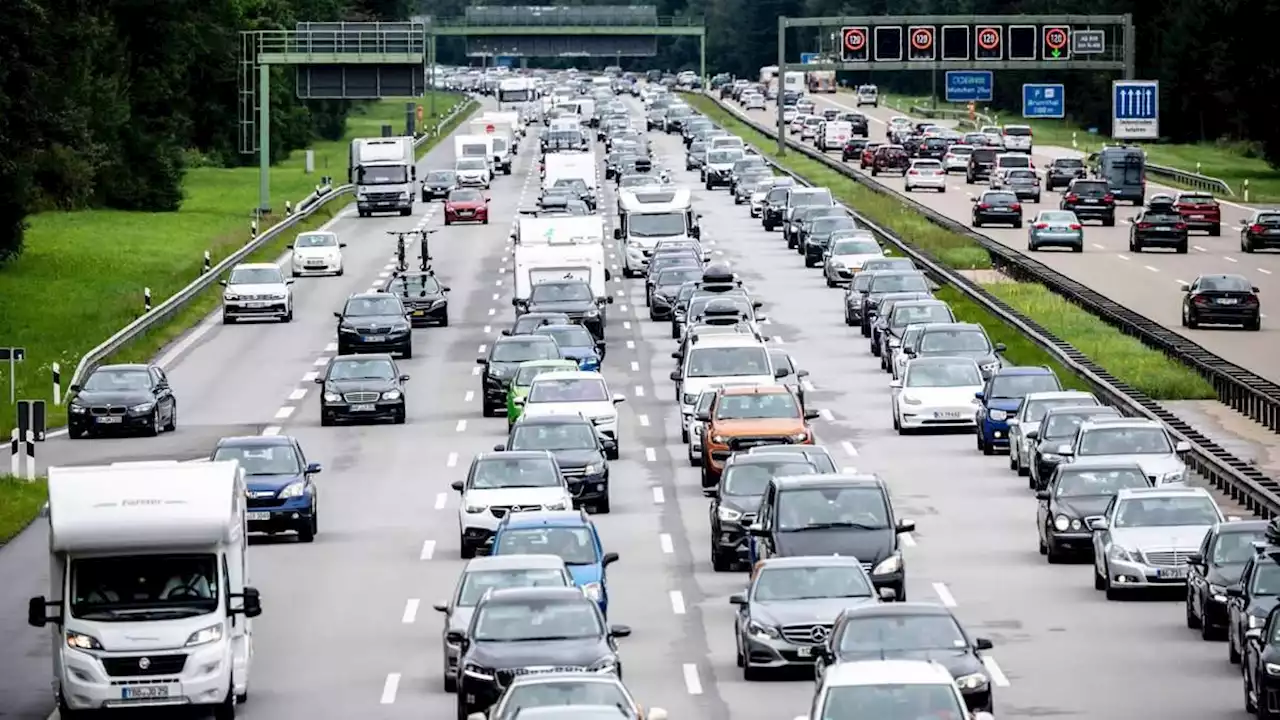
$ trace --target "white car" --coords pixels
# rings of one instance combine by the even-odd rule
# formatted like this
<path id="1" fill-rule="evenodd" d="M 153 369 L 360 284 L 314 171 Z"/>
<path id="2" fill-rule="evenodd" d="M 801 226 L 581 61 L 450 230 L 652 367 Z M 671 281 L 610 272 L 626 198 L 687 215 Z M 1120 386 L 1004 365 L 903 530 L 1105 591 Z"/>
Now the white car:
<path id="1" fill-rule="evenodd" d="M 292 276 L 297 277 L 307 274 L 332 274 L 340 276 L 344 274 L 343 256 L 342 249 L 347 245 L 340 242 L 336 233 L 328 232 L 304 232 L 297 236 L 293 245 L 291 258 Z"/>
<path id="2" fill-rule="evenodd" d="M 857 89 L 857 107 L 861 107 L 865 105 L 869 105 L 873 107 L 878 107 L 878 89 L 876 86 L 867 85 L 861 86 Z"/>
<path id="3" fill-rule="evenodd" d="M 823 270 L 827 286 L 834 287 L 850 284 L 857 273 L 861 271 L 863 264 L 869 260 L 884 257 L 884 251 L 871 232 L 864 230 L 840 231 L 840 235 L 832 238 L 829 248 L 824 259 Z"/>
<path id="4" fill-rule="evenodd" d="M 891 381 L 891 387 L 896 391 L 893 398 L 893 427 L 900 435 L 922 429 L 962 427 L 976 427 L 977 395 L 984 388 L 983 376 L 976 362 L 968 358 L 940 356 L 911 359 L 906 365 L 902 379 Z"/>
<path id="5" fill-rule="evenodd" d="M 293 280 L 285 278 L 281 268 L 272 263 L 242 263 L 233 268 L 227 279 L 220 283 L 224 288 L 222 320 L 224 324 L 231 324 L 242 318 L 267 318 L 290 322 L 293 318 L 292 286 Z"/>
<path id="6" fill-rule="evenodd" d="M 903 116 L 892 116 L 888 122 L 887 127 L 887 134 L 891 135 L 895 133 L 904 132 L 911 132 L 913 128 L 913 123 L 910 118 Z"/>
<path id="7" fill-rule="evenodd" d="M 1033 132 L 1030 126 L 1024 125 L 1007 125 L 1003 127 L 1002 136 L 1004 147 L 1010 151 L 1024 152 L 1030 154 L 1033 149 Z"/>
<path id="8" fill-rule="evenodd" d="M 742 102 L 744 109 L 749 110 L 766 110 L 766 104 L 764 96 L 757 93 L 744 96 Z"/>
<path id="9" fill-rule="evenodd" d="M 590 420 L 604 442 L 608 459 L 615 460 L 619 458 L 618 413 L 615 405 L 625 401 L 625 397 L 619 394 L 611 394 L 606 382 L 600 373 L 587 371 L 555 371 L 541 374 L 536 377 L 523 401 L 517 400 L 523 406 L 522 417 L 536 417 L 554 415 L 579 415 Z"/>
<path id="10" fill-rule="evenodd" d="M 734 333 L 719 335 L 706 335 L 693 338 L 681 362 L 681 368 L 672 372 L 671 378 L 676 384 L 682 415 L 693 415 L 693 408 L 704 389 L 727 383 L 740 383 L 750 385 L 765 385 L 774 384 L 781 369 L 775 372 L 766 344 L 753 333 Z"/>
<path id="11" fill-rule="evenodd" d="M 969 159 L 975 148 L 971 145 L 961 144 L 951 145 L 946 154 L 944 155 L 943 162 L 945 172 L 949 173 L 954 171 L 963 172 L 967 171 Z"/>
<path id="12" fill-rule="evenodd" d="M 935 159 L 914 159 L 911 163 L 904 177 L 904 189 L 908 192 L 918 189 L 930 189 L 940 192 L 946 192 L 946 173 L 942 162 Z"/>
<path id="13" fill-rule="evenodd" d="M 808 119 L 813 116 L 801 113 L 797 113 L 788 125 L 788 132 L 791 134 L 795 134 L 802 131 Z"/>
<path id="14" fill-rule="evenodd" d="M 488 162 L 485 158 L 470 157 L 472 158 L 461 158 L 456 161 L 455 169 L 458 185 L 462 187 L 482 187 L 488 190 L 492 179 Z"/>
<path id="15" fill-rule="evenodd" d="M 818 116 L 808 116 L 801 127 L 800 134 L 802 140 L 812 140 L 816 138 L 818 133 L 819 127 L 823 125 L 824 121 L 822 117 Z"/>
<path id="16" fill-rule="evenodd" d="M 477 454 L 473 460 L 466 479 L 452 482 L 452 488 L 463 496 L 458 510 L 458 520 L 461 558 L 469 559 L 492 542 L 493 534 L 504 516 L 512 512 L 572 510 L 573 504 L 571 492 L 565 479 L 558 468 L 554 455 L 548 451 L 510 451 Z"/>
<path id="17" fill-rule="evenodd" d="M 786 106 L 783 111 L 783 122 L 789 124 L 793 122 L 799 113 L 795 106 Z"/>

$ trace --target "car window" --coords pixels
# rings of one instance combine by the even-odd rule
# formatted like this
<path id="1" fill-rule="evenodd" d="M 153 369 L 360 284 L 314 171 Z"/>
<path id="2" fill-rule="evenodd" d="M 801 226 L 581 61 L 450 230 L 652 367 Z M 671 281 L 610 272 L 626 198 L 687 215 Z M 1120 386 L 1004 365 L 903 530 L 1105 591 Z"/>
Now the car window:
<path id="1" fill-rule="evenodd" d="M 1206 276 L 1200 278 L 1198 282 L 1198 288 L 1202 290 L 1240 292 L 1250 292 L 1252 289 L 1252 284 L 1242 277 L 1236 276 Z"/>
<path id="2" fill-rule="evenodd" d="M 534 641 L 546 639 L 553 640 L 600 637 L 603 633 L 602 623 L 593 603 L 584 598 L 582 602 L 506 603 L 486 604 L 480 608 L 473 624 L 472 639 L 482 641 Z"/>
<path id="3" fill-rule="evenodd" d="M 460 592 L 456 603 L 456 607 L 474 607 L 488 590 L 534 587 L 567 587 L 568 583 L 564 571 L 557 569 L 527 568 L 515 568 L 502 570 L 477 570 L 464 573 Z"/>
<path id="4" fill-rule="evenodd" d="M 593 565 L 599 560 L 592 532 L 589 527 L 538 527 L 534 528 L 508 528 L 501 531 L 496 546 L 496 555 L 551 554 L 559 557 L 568 565 Z"/>
<path id="5" fill-rule="evenodd" d="M 1098 427 L 1087 430 L 1080 439 L 1080 446 L 1077 454 L 1081 456 L 1129 454 L 1164 454 L 1174 452 L 1168 436 L 1161 427 Z"/>
<path id="6" fill-rule="evenodd" d="M 473 469 L 469 489 L 481 490 L 526 487 L 554 487 L 561 484 L 553 462 L 548 458 L 543 457 L 533 458 L 489 457 L 477 460 Z"/>
<path id="7" fill-rule="evenodd" d="M 1100 470 L 1069 470 L 1061 472 L 1058 478 L 1054 497 L 1080 497 L 1114 495 L 1122 489 L 1150 487 L 1150 483 L 1139 467 L 1134 469 Z"/>
<path id="8" fill-rule="evenodd" d="M 1213 525 L 1222 519 L 1214 503 L 1210 498 L 1199 495 L 1169 496 L 1137 498 L 1128 498 L 1120 501 L 1115 511 L 1114 528 L 1145 527 L 1164 527 Z"/>
<path id="9" fill-rule="evenodd" d="M 990 398 L 1021 398 L 1030 393 L 1052 391 L 1060 389 L 1056 376 L 1048 373 L 1024 374 L 1017 374 L 1005 373 L 997 376 L 992 380 L 989 394 Z"/>

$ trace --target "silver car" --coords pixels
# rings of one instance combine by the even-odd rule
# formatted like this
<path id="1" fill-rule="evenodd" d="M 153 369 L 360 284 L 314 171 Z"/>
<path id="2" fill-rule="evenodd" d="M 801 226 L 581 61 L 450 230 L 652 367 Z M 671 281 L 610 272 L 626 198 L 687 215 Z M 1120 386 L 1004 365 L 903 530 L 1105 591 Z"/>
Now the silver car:
<path id="1" fill-rule="evenodd" d="M 1154 486 L 1180 484 L 1186 481 L 1187 468 L 1181 456 L 1191 449 L 1187 442 L 1175 442 L 1161 424 L 1154 420 L 1139 418 L 1094 418 L 1081 424 L 1071 445 L 1060 445 L 1056 454 L 1063 458 L 1062 463 L 1082 464 L 1110 464 L 1130 462 L 1140 465 Z"/>
<path id="2" fill-rule="evenodd" d="M 1083 252 L 1083 225 L 1074 212 L 1059 210 L 1043 210 L 1038 213 L 1029 226 L 1028 233 L 1027 249 L 1032 252 L 1048 247 L 1065 247 L 1075 252 Z"/>
<path id="3" fill-rule="evenodd" d="M 1049 410 L 1055 407 L 1077 407 L 1101 405 L 1100 401 L 1091 393 L 1080 391 L 1047 391 L 1030 393 L 1025 396 L 1017 411 L 1008 421 L 1008 434 L 1010 447 L 1009 460 L 1009 468 L 1021 476 L 1029 475 L 1032 454 L 1035 448 L 1035 438 L 1028 437 L 1028 433 L 1038 437 L 1040 424 Z"/>
<path id="4" fill-rule="evenodd" d="M 1120 489 L 1102 518 L 1091 519 L 1089 523 L 1093 536 L 1095 589 L 1105 591 L 1108 600 L 1117 600 L 1128 590 L 1185 585 L 1188 571 L 1187 559 L 1197 553 L 1207 532 L 1214 525 L 1227 519 L 1206 489 L 1195 487 Z"/>

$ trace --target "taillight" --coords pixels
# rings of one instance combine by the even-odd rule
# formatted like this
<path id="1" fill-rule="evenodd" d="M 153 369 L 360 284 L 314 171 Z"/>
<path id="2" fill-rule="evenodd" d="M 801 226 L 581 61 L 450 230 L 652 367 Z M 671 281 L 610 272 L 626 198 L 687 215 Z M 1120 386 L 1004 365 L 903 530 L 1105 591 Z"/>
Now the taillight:
<path id="1" fill-rule="evenodd" d="M 1009 206 L 1011 210 L 1018 211 L 1022 210 L 1021 209 L 1021 205 L 1017 203 L 1016 203 Z"/>
<path id="2" fill-rule="evenodd" d="M 1256 223 L 1249 226 L 1249 232 L 1257 234 L 1265 231 L 1262 225 Z"/>
<path id="3" fill-rule="evenodd" d="M 1175 224 L 1175 229 L 1181 230 L 1185 230 L 1189 226 L 1184 222 L 1180 222 Z"/>
<path id="4" fill-rule="evenodd" d="M 1245 305 L 1255 305 L 1259 304 L 1259 300 L 1256 295 L 1250 294 L 1243 301 Z"/>
<path id="5" fill-rule="evenodd" d="M 917 175 L 919 174 L 918 171 L 914 170 L 912 170 L 907 174 L 912 175 Z"/>
<path id="6" fill-rule="evenodd" d="M 1108 203 L 1112 203 L 1115 199 L 1112 194 L 1108 193 L 1103 197 L 1103 201 Z"/>
<path id="7" fill-rule="evenodd" d="M 1066 195 L 1064 199 L 1068 202 L 1075 202 L 1079 200 L 1079 196 L 1073 193 L 1071 193 Z"/>
<path id="8" fill-rule="evenodd" d="M 1078 223 L 1074 223 L 1069 226 L 1071 230 L 1080 230 L 1082 229 L 1082 225 Z"/>
<path id="9" fill-rule="evenodd" d="M 1209 300 L 1204 296 L 1195 296 L 1193 299 L 1193 303 L 1200 305 L 1207 304 Z"/>
<path id="10" fill-rule="evenodd" d="M 1135 226 L 1139 229 L 1150 229 L 1153 225 L 1147 222 L 1140 222 Z"/>
<path id="11" fill-rule="evenodd" d="M 991 208 L 990 204 L 984 203 L 978 204 L 978 208 L 982 210 L 986 210 Z"/>
<path id="12" fill-rule="evenodd" d="M 1035 229 L 1046 229 L 1048 228 L 1048 224 L 1046 223 L 1036 223 L 1034 226 Z"/>

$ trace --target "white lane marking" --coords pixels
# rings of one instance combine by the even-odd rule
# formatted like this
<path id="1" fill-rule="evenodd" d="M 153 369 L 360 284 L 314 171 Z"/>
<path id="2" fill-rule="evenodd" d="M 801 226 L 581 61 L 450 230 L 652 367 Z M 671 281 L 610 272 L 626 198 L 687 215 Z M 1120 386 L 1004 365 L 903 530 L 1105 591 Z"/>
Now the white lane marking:
<path id="1" fill-rule="evenodd" d="M 823 408 L 818 410 L 820 418 L 829 421 L 835 421 L 832 413 L 828 408 Z"/>
<path id="2" fill-rule="evenodd" d="M 496 313 L 496 309 L 492 308 L 491 307 L 488 311 L 488 315 L 493 317 Z"/>
<path id="3" fill-rule="evenodd" d="M 1187 285 L 1186 281 L 1183 280 L 1179 278 L 1174 280 L 1175 283 L 1179 285 Z"/>
<path id="4" fill-rule="evenodd" d="M 436 540 L 425 540 L 422 545 L 420 556 L 420 560 L 428 560 L 432 559 L 436 545 Z"/>
<path id="5" fill-rule="evenodd" d="M 626 345 L 627 349 L 631 349 L 631 350 L 635 349 L 635 342 L 631 340 L 627 340 Z"/>
<path id="6" fill-rule="evenodd" d="M 841 442 L 841 447 L 848 455 L 856 457 L 858 454 L 856 449 L 851 442 L 846 440 Z"/>
<path id="7" fill-rule="evenodd" d="M 1117 254 L 1117 257 L 1123 260 L 1127 261 L 1131 259 L 1129 256 L 1122 254 Z"/>
<path id="8" fill-rule="evenodd" d="M 645 394 L 643 386 L 636 386 L 633 394 L 637 397 L 644 397 Z"/>
<path id="9" fill-rule="evenodd" d="M 443 492 L 437 494 L 436 501 L 435 499 L 434 509 L 441 510 L 445 508 L 447 501 L 447 494 Z"/>
<path id="10" fill-rule="evenodd" d="M 279 435 L 282 430 L 281 426 L 269 426 L 262 429 L 261 435 L 266 436 L 275 436 Z"/>
<path id="11" fill-rule="evenodd" d="M 506 268 L 505 265 L 500 267 L 498 272 L 501 274 L 506 272 Z"/>
<path id="12" fill-rule="evenodd" d="M 669 533 L 661 533 L 659 536 L 660 545 L 661 549 L 664 554 L 672 554 L 674 551 L 673 541 Z"/>
<path id="13" fill-rule="evenodd" d="M 384 279 L 390 277 L 391 272 L 384 271 L 379 273 L 378 272 L 378 277 L 382 279 Z"/>
<path id="14" fill-rule="evenodd" d="M 1237 263 L 1239 261 L 1229 256 L 1223 256 L 1225 260 L 1226 260 L 1233 263 Z"/>
<path id="15" fill-rule="evenodd" d="M 816 392 L 814 385 L 808 380 L 802 380 L 801 385 L 802 389 L 806 392 Z"/>
<path id="16" fill-rule="evenodd" d="M 407 624 L 411 624 L 415 622 L 420 603 L 420 599 L 412 598 L 407 600 L 402 616 L 402 623 Z"/>
<path id="17" fill-rule="evenodd" d="M 496 279 L 495 286 L 496 286 L 500 287 L 502 284 L 502 279 L 498 279 L 497 281 Z"/>
<path id="18" fill-rule="evenodd" d="M 639 414 L 638 417 L 639 424 L 643 427 L 648 427 L 650 424 L 649 417 L 645 414 Z"/>
<path id="19" fill-rule="evenodd" d="M 946 607 L 953 608 L 957 606 L 956 600 L 945 583 L 935 582 L 932 586 L 941 603 Z"/>
<path id="20" fill-rule="evenodd" d="M 989 675 L 992 682 L 998 687 L 1008 687 L 1011 683 L 992 655 L 984 655 L 982 659 L 983 664 Z"/>
<path id="21" fill-rule="evenodd" d="M 464 419 L 458 421 L 455 430 L 460 433 L 465 432 L 467 425 L 467 421 Z"/>
<path id="22" fill-rule="evenodd" d="M 396 266 L 395 267 L 395 263 L 389 263 L 385 265 L 384 266 L 383 270 L 389 271 L 394 270 Z"/>
<path id="23" fill-rule="evenodd" d="M 914 537 L 911 533 L 904 533 L 898 536 L 901 544 L 907 547 L 914 547 L 918 545 Z"/>
<path id="24" fill-rule="evenodd" d="M 375 285 L 376 286 L 372 286 L 366 291 L 371 294 L 380 292 L 380 288 L 379 287 Z"/>
<path id="25" fill-rule="evenodd" d="M 384 705 L 394 704 L 401 677 L 401 673 L 389 673 L 385 680 L 380 702 Z"/>
<path id="26" fill-rule="evenodd" d="M 293 413 L 295 409 L 293 406 L 283 406 L 275 414 L 275 419 L 283 420 L 289 418 Z"/>
<path id="27" fill-rule="evenodd" d="M 1145 265 L 1144 268 L 1154 273 L 1158 273 L 1159 269 L 1149 265 Z"/>
<path id="28" fill-rule="evenodd" d="M 1269 275 L 1272 274 L 1272 271 L 1262 268 L 1257 268 L 1257 271 L 1263 274 Z"/>
<path id="29" fill-rule="evenodd" d="M 631 329 L 631 325 L 630 321 L 624 321 L 623 324 L 624 329 L 629 330 Z"/>
<path id="30" fill-rule="evenodd" d="M 1208 251 L 1204 248 L 1200 246 L 1197 245 L 1192 248 L 1200 252 L 1206 252 Z"/>
<path id="31" fill-rule="evenodd" d="M 686 611 L 684 600 L 682 593 L 678 590 L 674 590 L 669 593 L 671 605 L 675 615 L 684 615 Z"/>
<path id="32" fill-rule="evenodd" d="M 496 301 L 500 299 L 500 294 L 498 293 L 493 293 L 492 298 L 492 300 Z"/>
<path id="33" fill-rule="evenodd" d="M 313 365 L 316 367 L 323 367 L 327 365 L 329 361 L 329 357 L 321 356 L 314 361 Z"/>
<path id="34" fill-rule="evenodd" d="M 309 371 L 303 374 L 302 381 L 304 383 L 313 383 L 320 373 L 313 371 Z"/>
<path id="35" fill-rule="evenodd" d="M 1105 248 L 1104 246 L 1098 243 L 1091 243 L 1092 247 L 1099 250 L 1104 250 Z"/>
<path id="36" fill-rule="evenodd" d="M 624 291 L 623 289 L 619 289 L 616 291 L 616 295 L 620 297 L 624 295 Z"/>
<path id="37" fill-rule="evenodd" d="M 303 399 L 306 395 L 308 391 L 308 388 L 297 388 L 290 393 L 289 398 L 290 401 L 299 401 Z"/>
<path id="38" fill-rule="evenodd" d="M 655 504 L 663 504 L 665 501 L 664 490 L 660 487 L 653 487 L 652 490 L 653 499 Z"/>
<path id="39" fill-rule="evenodd" d="M 464 402 L 471 403 L 474 399 L 475 394 L 474 391 L 467 391 L 464 396 Z"/>
<path id="40" fill-rule="evenodd" d="M 639 364 L 637 361 L 633 361 L 630 363 L 631 369 L 634 372 L 638 372 L 640 368 L 639 369 Z"/>
<path id="41" fill-rule="evenodd" d="M 645 449 L 644 453 L 647 462 L 655 462 L 657 458 L 655 448 L 649 447 Z"/>
<path id="42" fill-rule="evenodd" d="M 481 372 L 482 368 L 478 365 L 477 366 L 472 368 L 472 373 L 470 373 L 474 376 L 477 376 L 481 374 Z"/>
<path id="43" fill-rule="evenodd" d="M 324 351 L 327 353 L 336 353 L 338 349 L 338 343 L 330 343 L 326 345 Z"/>
<path id="44" fill-rule="evenodd" d="M 459 457 L 457 452 L 450 452 L 447 458 L 446 463 L 447 467 L 453 467 L 457 466 L 458 461 Z"/>
<path id="45" fill-rule="evenodd" d="M 703 691 L 699 676 L 698 670 L 696 665 L 691 663 L 683 664 L 683 674 L 686 687 L 689 694 L 694 695 L 701 695 Z"/>
<path id="46" fill-rule="evenodd" d="M 488 348 L 486 344 L 481 344 L 478 348 L 478 354 L 482 355 L 486 353 Z"/>

